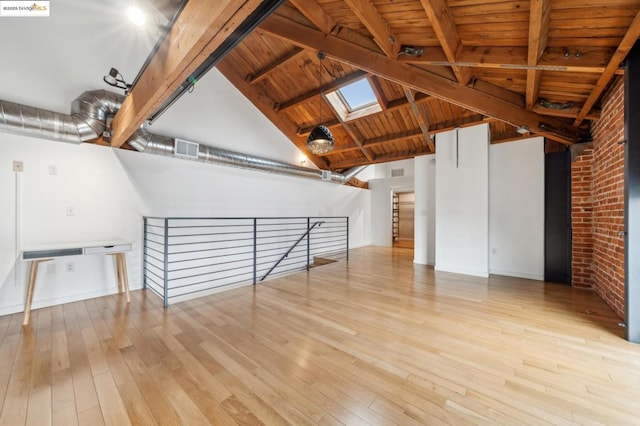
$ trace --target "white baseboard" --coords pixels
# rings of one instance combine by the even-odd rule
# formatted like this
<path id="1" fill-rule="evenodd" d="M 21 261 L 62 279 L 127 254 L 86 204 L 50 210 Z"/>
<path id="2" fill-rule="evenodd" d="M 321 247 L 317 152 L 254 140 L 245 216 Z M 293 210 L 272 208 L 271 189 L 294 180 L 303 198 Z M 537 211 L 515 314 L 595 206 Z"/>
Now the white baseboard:
<path id="1" fill-rule="evenodd" d="M 533 280 L 544 281 L 544 275 L 521 272 L 508 271 L 495 269 L 490 269 L 488 273 L 492 274 L 520 278 L 528 279 Z"/>
<path id="2" fill-rule="evenodd" d="M 110 288 L 81 293 L 73 293 L 75 294 L 50 299 L 33 301 L 32 310 L 69 303 L 84 300 L 110 295 L 118 293 L 118 288 L 115 286 Z M 6 306 L 0 308 L 0 316 L 23 312 L 24 310 L 24 302 L 16 305 Z M 142 286 L 130 285 L 130 291 L 138 290 L 142 288 Z"/>
<path id="3" fill-rule="evenodd" d="M 488 271 L 475 270 L 465 269 L 453 268 L 441 267 L 437 265 L 434 267 L 435 271 L 453 273 L 481 277 L 486 278 L 490 277 Z"/>

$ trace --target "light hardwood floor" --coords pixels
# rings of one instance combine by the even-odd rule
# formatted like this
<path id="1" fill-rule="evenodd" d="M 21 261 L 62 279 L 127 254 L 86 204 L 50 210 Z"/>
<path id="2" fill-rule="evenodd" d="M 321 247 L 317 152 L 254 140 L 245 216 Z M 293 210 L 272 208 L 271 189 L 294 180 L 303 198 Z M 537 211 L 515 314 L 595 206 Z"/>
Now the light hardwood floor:
<path id="1" fill-rule="evenodd" d="M 32 327 L 21 328 L 22 315 L 0 316 L 0 425 L 179 424 L 421 424 L 640 424 L 640 347 L 626 342 L 615 315 L 595 294 L 560 285 L 500 277 L 482 279 L 444 273 L 412 264 L 412 250 L 365 248 L 352 251 L 351 263 L 335 263 L 304 273 L 171 306 L 164 312 L 157 297 L 141 291 L 132 292 L 130 308 L 122 296 L 116 295 L 33 311 Z"/>

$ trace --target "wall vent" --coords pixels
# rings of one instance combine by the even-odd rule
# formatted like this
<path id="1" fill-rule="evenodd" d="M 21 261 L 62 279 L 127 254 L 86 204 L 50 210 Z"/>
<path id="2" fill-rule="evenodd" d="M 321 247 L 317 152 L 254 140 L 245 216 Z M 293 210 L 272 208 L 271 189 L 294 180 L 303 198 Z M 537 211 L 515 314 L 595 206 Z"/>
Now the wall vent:
<path id="1" fill-rule="evenodd" d="M 175 143 L 174 150 L 176 156 L 183 157 L 198 159 L 199 144 L 194 142 L 187 141 L 179 139 L 175 139 Z"/>
<path id="2" fill-rule="evenodd" d="M 392 169 L 391 172 L 391 177 L 403 177 L 404 175 L 404 169 L 402 168 L 398 168 L 400 169 Z"/>
<path id="3" fill-rule="evenodd" d="M 332 172 L 328 170 L 322 170 L 322 174 L 321 179 L 324 181 L 331 181 L 332 176 Z"/>

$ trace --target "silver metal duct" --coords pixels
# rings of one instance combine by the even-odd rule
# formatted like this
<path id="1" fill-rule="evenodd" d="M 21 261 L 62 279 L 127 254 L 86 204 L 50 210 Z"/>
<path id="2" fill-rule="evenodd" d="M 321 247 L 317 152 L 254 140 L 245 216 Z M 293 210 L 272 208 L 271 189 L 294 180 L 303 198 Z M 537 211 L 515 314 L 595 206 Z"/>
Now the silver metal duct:
<path id="1" fill-rule="evenodd" d="M 197 158 L 183 157 L 195 161 L 260 171 L 312 179 L 318 179 L 329 180 L 326 171 L 291 165 L 287 163 L 205 145 L 199 144 Z M 168 137 L 151 133 L 140 127 L 128 142 L 132 146 L 138 151 L 163 156 L 175 156 L 175 139 Z M 331 173 L 330 181 L 334 183 L 345 184 L 363 170 L 367 166 L 360 166 L 349 169 L 343 174 Z"/>
<path id="2" fill-rule="evenodd" d="M 86 91 L 71 103 L 71 114 L 63 114 L 10 102 L 0 100 L 0 131 L 38 137 L 62 142 L 80 143 L 96 139 L 101 136 L 107 127 L 107 119 L 115 115 L 124 100 L 123 96 L 104 90 Z M 367 166 L 354 167 L 341 174 L 297 166 L 273 160 L 200 144 L 197 158 L 188 158 L 197 161 L 299 177 L 325 180 L 344 185 Z M 139 151 L 156 155 L 175 156 L 175 139 L 151 133 L 141 128 L 128 140 L 129 144 Z"/>
<path id="3" fill-rule="evenodd" d="M 85 91 L 71 104 L 71 114 L 63 114 L 10 102 L 0 100 L 0 131 L 20 134 L 64 142 L 80 143 L 101 137 L 106 127 L 107 116 L 113 116 L 120 107 L 123 97 L 105 90 Z"/>

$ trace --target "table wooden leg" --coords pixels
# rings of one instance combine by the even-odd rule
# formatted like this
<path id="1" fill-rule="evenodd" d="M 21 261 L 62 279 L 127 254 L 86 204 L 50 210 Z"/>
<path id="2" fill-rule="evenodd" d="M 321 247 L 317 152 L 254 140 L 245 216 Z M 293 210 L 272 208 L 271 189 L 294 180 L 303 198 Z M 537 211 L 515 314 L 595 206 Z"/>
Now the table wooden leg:
<path id="1" fill-rule="evenodd" d="M 53 260 L 51 259 L 43 259 L 39 260 L 35 260 L 31 261 L 29 276 L 27 291 L 27 296 L 25 305 L 24 314 L 23 325 L 28 325 L 30 320 L 30 315 L 32 303 L 37 275 L 39 264 L 43 262 Z"/>
<path id="2" fill-rule="evenodd" d="M 122 276 L 120 264 L 120 258 L 118 253 L 114 254 L 111 255 L 114 257 L 115 262 L 116 280 L 117 278 L 118 292 L 121 293 L 123 292 Z"/>
<path id="3" fill-rule="evenodd" d="M 124 284 L 124 290 L 126 295 L 127 303 L 130 303 L 129 285 L 128 280 L 128 275 L 126 267 L 126 258 L 124 253 L 118 253 L 114 254 L 116 261 L 116 271 L 118 283 L 118 287 L 119 293 L 122 293 Z"/>

